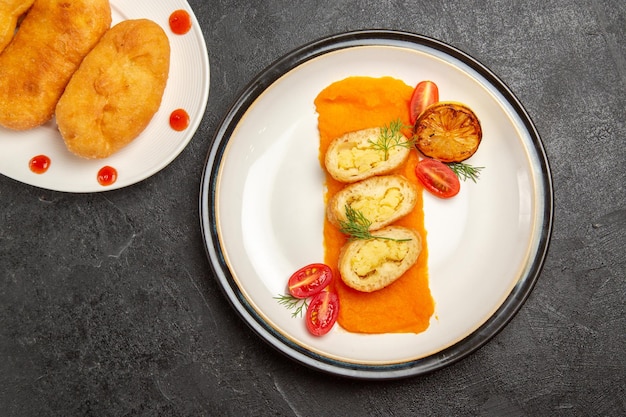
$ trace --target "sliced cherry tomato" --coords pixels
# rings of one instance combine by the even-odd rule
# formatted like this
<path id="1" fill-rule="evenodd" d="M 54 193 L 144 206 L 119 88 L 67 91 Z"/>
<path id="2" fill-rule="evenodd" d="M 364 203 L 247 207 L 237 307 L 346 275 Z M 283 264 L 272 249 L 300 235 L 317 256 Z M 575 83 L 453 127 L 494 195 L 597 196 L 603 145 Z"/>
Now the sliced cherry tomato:
<path id="1" fill-rule="evenodd" d="M 308 298 L 320 292 L 330 284 L 333 274 L 330 267 L 321 263 L 315 263 L 306 266 L 298 270 L 289 278 L 288 285 L 289 290 L 292 295 L 297 298 Z"/>
<path id="2" fill-rule="evenodd" d="M 421 81 L 416 86 L 412 94 L 409 107 L 409 113 L 411 125 L 414 125 L 418 117 L 426 107 L 439 101 L 438 87 L 433 81 Z"/>
<path id="3" fill-rule="evenodd" d="M 326 291 L 322 291 L 314 296 L 311 300 L 305 315 L 305 321 L 308 331 L 315 336 L 321 336 L 329 332 L 337 320 L 339 311 L 339 298 L 334 292 Z"/>
<path id="4" fill-rule="evenodd" d="M 415 172 L 417 177 L 427 190 L 433 194 L 441 198 L 449 198 L 455 196 L 460 191 L 460 181 L 454 172 L 450 167 L 443 163 L 433 159 L 427 158 L 422 160 L 416 165 Z"/>

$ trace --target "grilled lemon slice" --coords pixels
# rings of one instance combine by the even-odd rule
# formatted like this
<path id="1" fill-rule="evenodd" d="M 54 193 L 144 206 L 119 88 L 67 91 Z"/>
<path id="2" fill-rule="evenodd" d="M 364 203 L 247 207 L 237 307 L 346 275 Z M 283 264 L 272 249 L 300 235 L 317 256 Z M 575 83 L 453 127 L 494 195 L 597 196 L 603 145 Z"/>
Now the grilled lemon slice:
<path id="1" fill-rule="evenodd" d="M 452 162 L 460 162 L 472 156 L 477 150 L 482 138 L 482 131 L 479 119 L 472 110 L 463 104 L 455 102 L 438 102 L 431 105 L 424 110 L 416 121 L 414 128 L 416 146 L 424 155 L 447 163 Z"/>

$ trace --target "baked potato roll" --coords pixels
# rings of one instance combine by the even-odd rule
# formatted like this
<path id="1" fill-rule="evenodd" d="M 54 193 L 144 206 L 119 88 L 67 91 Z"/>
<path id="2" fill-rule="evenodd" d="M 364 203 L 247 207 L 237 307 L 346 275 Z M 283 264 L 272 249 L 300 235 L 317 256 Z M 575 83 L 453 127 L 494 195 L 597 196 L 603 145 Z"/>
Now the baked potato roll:
<path id="1" fill-rule="evenodd" d="M 359 181 L 373 176 L 389 173 L 404 163 L 408 157 L 411 146 L 403 146 L 410 143 L 409 139 L 400 132 L 393 132 L 393 141 L 402 146 L 380 146 L 382 139 L 386 140 L 390 138 L 383 138 L 385 128 L 376 127 L 348 133 L 332 141 L 329 146 L 325 155 L 325 168 L 332 177 L 338 181 L 348 183 Z"/>
<path id="2" fill-rule="evenodd" d="M 0 55 L 0 125 L 15 130 L 27 130 L 38 126 L 52 119 L 55 107 L 69 80 L 87 54 L 111 26 L 111 12 L 109 0 L 36 0 L 22 22 L 14 38 Z"/>
<path id="3" fill-rule="evenodd" d="M 170 61 L 170 45 L 164 30 L 156 23 L 148 19 L 125 20 L 111 28 L 87 56 L 70 81 L 56 108 L 56 118 L 59 130 L 69 150 L 80 157 L 89 158 L 106 158 L 130 143 L 145 129 L 160 106 L 168 78 Z"/>
<path id="4" fill-rule="evenodd" d="M 414 229 L 398 226 L 389 226 L 374 232 L 375 238 L 349 241 L 342 247 L 339 257 L 339 269 L 341 277 L 345 284 L 356 290 L 364 292 L 371 292 L 379 290 L 391 284 L 403 275 L 409 268 L 415 264 L 422 249 L 422 243 L 420 235 Z"/>
<path id="5" fill-rule="evenodd" d="M 339 228 L 342 221 L 347 222 L 346 207 L 359 212 L 371 222 L 368 229 L 372 231 L 387 226 L 411 212 L 417 202 L 418 195 L 416 186 L 401 175 L 384 175 L 373 177 L 348 185 L 334 195 L 327 204 L 327 216 L 330 222 Z"/>

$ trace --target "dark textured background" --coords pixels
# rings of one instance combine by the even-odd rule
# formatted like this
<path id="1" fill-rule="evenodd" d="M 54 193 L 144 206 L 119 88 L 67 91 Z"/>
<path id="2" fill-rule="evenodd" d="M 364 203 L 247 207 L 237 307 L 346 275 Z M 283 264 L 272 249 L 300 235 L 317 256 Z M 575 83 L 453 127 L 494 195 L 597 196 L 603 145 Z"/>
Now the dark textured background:
<path id="1" fill-rule="evenodd" d="M 626 316 L 625 311 L 626 173 L 626 2 L 620 0 L 440 1 L 205 1 L 189 1 L 202 25 L 208 48 L 211 68 L 210 98 L 204 119 L 192 142 L 170 166 L 145 181 L 118 191 L 81 195 L 44 191 L 0 176 L 0 416 L 271 415 L 291 416 L 336 415 L 539 416 L 626 415 Z M 263 68 L 301 44 L 341 31 L 373 28 L 399 29 L 434 37 L 465 51 L 492 69 L 524 103 L 543 139 L 552 168 L 555 192 L 554 234 L 545 266 L 533 293 L 514 320 L 488 344 L 469 357 L 449 367 L 426 376 L 391 382 L 363 382 L 341 379 L 304 368 L 275 352 L 247 328 L 224 298 L 210 271 L 199 229 L 198 196 L 203 163 L 217 125 L 240 90 Z"/>

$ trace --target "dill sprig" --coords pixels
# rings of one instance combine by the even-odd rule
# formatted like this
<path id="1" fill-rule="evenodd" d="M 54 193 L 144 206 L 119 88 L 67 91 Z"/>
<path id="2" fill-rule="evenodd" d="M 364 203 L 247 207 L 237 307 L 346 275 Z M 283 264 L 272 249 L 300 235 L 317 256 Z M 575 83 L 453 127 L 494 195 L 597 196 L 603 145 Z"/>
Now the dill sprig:
<path id="1" fill-rule="evenodd" d="M 475 167 L 469 164 L 462 162 L 453 162 L 447 164 L 455 173 L 459 179 L 464 181 L 469 179 L 476 183 L 480 175 L 481 170 L 485 167 Z"/>
<path id="2" fill-rule="evenodd" d="M 288 309 L 295 309 L 291 316 L 294 318 L 298 317 L 302 317 L 303 312 L 308 308 L 308 303 L 307 299 L 297 298 L 289 294 L 280 294 L 272 298 L 277 300 L 279 304 L 283 305 Z"/>
<path id="3" fill-rule="evenodd" d="M 346 204 L 345 206 L 346 220 L 347 221 L 339 220 L 340 232 L 349 236 L 349 240 L 358 240 L 381 239 L 402 242 L 412 240 L 410 239 L 396 239 L 388 237 L 378 236 L 372 235 L 369 230 L 372 222 L 365 217 L 363 213 Z"/>
<path id="4" fill-rule="evenodd" d="M 400 132 L 405 126 L 400 119 L 396 119 L 388 125 L 381 127 L 379 136 L 376 142 L 370 140 L 369 143 L 372 144 L 373 148 L 384 152 L 384 160 L 388 160 L 390 148 L 398 147 L 403 147 L 408 148 L 414 144 L 414 139 L 408 139 Z"/>

